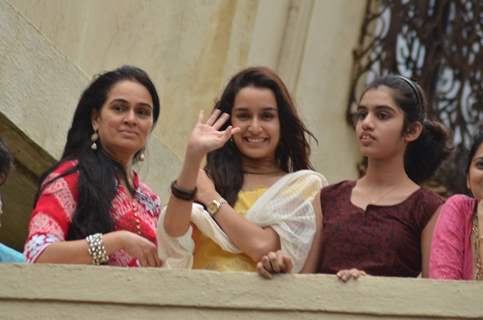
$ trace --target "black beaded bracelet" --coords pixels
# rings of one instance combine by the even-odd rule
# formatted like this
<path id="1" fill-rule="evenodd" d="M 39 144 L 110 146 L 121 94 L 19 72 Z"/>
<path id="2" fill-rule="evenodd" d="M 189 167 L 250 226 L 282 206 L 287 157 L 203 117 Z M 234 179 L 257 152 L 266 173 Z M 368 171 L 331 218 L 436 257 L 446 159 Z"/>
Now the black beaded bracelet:
<path id="1" fill-rule="evenodd" d="M 183 200 L 190 201 L 194 200 L 197 190 L 196 186 L 193 190 L 186 190 L 181 188 L 177 186 L 177 182 L 175 179 L 171 184 L 171 192 L 173 196 L 179 199 Z"/>

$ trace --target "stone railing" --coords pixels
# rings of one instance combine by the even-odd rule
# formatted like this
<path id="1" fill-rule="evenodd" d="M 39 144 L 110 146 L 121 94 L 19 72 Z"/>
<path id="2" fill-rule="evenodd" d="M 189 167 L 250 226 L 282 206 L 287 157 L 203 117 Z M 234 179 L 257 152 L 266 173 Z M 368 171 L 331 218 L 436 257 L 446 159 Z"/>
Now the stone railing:
<path id="1" fill-rule="evenodd" d="M 344 284 L 331 275 L 287 275 L 277 276 L 272 280 L 264 280 L 255 274 L 245 273 L 223 273 L 204 271 L 144 269 L 130 269 L 107 267 L 56 265 L 0 265 L 0 319 L 211 319 L 348 319 L 483 319 L 483 282 L 447 281 L 375 277 L 367 277 Z"/>

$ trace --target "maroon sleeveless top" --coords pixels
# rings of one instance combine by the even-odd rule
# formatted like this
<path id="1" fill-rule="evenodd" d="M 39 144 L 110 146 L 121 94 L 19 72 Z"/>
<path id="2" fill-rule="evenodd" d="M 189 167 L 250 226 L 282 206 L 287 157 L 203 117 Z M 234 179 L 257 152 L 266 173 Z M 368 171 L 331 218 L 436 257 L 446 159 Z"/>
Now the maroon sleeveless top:
<path id="1" fill-rule="evenodd" d="M 407 277 L 416 277 L 421 271 L 421 235 L 424 228 L 438 208 L 445 200 L 431 191 L 421 188 L 413 193 L 400 204 L 386 206 L 368 205 L 365 211 L 351 203 L 351 192 L 355 185 L 355 181 L 344 181 L 324 188 L 321 192 L 321 205 L 323 216 L 322 245 L 318 273 L 336 273 L 342 269 L 356 268 L 362 270 L 371 275 Z"/>

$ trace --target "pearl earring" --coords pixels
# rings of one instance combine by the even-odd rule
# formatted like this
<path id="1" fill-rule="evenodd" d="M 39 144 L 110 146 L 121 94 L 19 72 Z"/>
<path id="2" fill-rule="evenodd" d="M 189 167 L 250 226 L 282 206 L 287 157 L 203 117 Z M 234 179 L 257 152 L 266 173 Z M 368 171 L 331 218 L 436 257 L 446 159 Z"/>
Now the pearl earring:
<path id="1" fill-rule="evenodd" d="M 138 157 L 138 159 L 141 163 L 142 162 L 145 160 L 145 156 L 144 152 L 141 152 Z"/>
<path id="2" fill-rule="evenodd" d="M 98 147 L 97 146 L 96 141 L 98 140 L 99 136 L 97 132 L 97 130 L 91 135 L 91 139 L 90 137 L 92 143 L 90 147 L 92 150 L 96 151 Z"/>

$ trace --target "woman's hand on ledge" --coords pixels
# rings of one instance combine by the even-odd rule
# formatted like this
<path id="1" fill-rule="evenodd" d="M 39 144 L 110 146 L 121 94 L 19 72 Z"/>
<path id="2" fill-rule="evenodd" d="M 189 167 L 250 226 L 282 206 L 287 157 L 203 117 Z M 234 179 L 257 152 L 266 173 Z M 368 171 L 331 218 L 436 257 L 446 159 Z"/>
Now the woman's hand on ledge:
<path id="1" fill-rule="evenodd" d="M 125 251 L 130 255 L 138 259 L 141 266 L 160 267 L 162 263 L 157 254 L 157 250 L 155 244 L 143 237 L 131 232 L 124 230 L 105 233 L 102 237 L 102 242 L 106 250 L 108 256 L 121 249 Z M 92 258 L 89 252 L 89 245 L 84 238 L 79 240 L 59 241 L 51 244 L 42 252 L 35 262 L 36 263 L 87 264 L 92 264 Z"/>
<path id="2" fill-rule="evenodd" d="M 268 279 L 272 279 L 272 274 L 279 273 L 290 273 L 293 267 L 293 263 L 290 257 L 286 256 L 280 249 L 276 252 L 271 252 L 265 256 L 263 256 L 261 260 L 257 263 L 257 272 L 263 277 Z"/>
<path id="3" fill-rule="evenodd" d="M 345 269 L 341 270 L 336 274 L 338 278 L 344 282 L 346 282 L 351 279 L 357 279 L 362 276 L 366 276 L 367 275 L 365 271 L 353 268 L 351 269 Z"/>
<path id="4" fill-rule="evenodd" d="M 111 235 L 117 235 L 120 240 L 121 244 L 121 248 L 126 251 L 130 255 L 138 259 L 141 266 L 144 267 L 162 267 L 162 262 L 157 253 L 157 249 L 155 245 L 151 242 L 145 238 L 134 233 L 127 231 L 117 231 L 106 235 L 107 239 Z"/>

